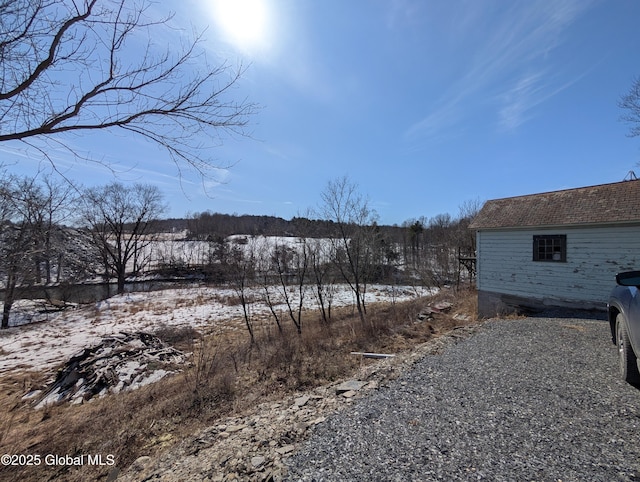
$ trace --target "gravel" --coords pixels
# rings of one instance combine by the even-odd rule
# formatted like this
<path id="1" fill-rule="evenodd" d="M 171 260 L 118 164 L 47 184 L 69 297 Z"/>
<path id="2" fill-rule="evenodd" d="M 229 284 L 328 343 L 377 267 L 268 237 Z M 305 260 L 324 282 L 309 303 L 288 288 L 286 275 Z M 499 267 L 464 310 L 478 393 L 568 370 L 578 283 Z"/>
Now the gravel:
<path id="1" fill-rule="evenodd" d="M 289 462 L 289 481 L 409 481 L 445 480 L 538 481 L 640 481 L 640 391 L 620 380 L 617 374 L 616 347 L 610 342 L 610 332 L 606 321 L 582 318 L 540 318 L 488 321 L 470 337 L 448 347 L 440 354 L 425 357 L 398 379 L 354 403 L 352 407 L 329 418 L 317 428 L 313 436 Z"/>

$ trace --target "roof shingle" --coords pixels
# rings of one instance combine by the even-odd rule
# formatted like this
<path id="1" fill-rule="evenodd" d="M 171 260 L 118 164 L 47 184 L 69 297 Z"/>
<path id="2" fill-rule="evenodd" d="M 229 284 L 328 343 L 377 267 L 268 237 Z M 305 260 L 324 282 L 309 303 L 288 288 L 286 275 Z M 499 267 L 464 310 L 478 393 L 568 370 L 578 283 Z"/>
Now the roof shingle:
<path id="1" fill-rule="evenodd" d="M 470 225 L 470 229 L 484 229 L 541 227 L 591 224 L 626 223 L 640 223 L 640 179 L 615 183 L 537 194 L 506 198 L 487 201 Z"/>

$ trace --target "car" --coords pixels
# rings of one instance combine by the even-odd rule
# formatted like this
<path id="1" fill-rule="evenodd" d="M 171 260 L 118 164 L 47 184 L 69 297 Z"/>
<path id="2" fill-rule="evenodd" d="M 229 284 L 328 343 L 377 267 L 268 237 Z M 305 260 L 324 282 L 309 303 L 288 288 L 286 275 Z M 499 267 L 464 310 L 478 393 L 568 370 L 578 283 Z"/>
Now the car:
<path id="1" fill-rule="evenodd" d="M 608 318 L 610 325 L 612 341 L 618 347 L 619 369 L 621 377 L 630 384 L 640 388 L 640 367 L 638 363 L 638 354 L 640 354 L 640 271 L 627 271 L 616 275 L 617 286 L 612 290 L 608 303 Z"/>

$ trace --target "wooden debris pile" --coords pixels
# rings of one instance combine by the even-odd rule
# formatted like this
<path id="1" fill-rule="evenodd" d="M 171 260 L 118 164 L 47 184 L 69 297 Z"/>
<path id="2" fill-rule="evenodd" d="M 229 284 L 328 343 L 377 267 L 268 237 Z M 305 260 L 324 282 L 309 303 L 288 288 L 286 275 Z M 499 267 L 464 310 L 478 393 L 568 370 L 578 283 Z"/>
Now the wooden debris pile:
<path id="1" fill-rule="evenodd" d="M 35 398 L 38 409 L 50 404 L 64 402 L 81 403 L 94 397 L 127 390 L 131 390 L 158 380 L 166 375 L 174 372 L 176 365 L 183 365 L 186 360 L 185 354 L 165 343 L 156 336 L 141 332 L 123 332 L 104 337 L 99 343 L 76 354 L 68 361 L 44 391 L 26 395 L 30 398 Z"/>

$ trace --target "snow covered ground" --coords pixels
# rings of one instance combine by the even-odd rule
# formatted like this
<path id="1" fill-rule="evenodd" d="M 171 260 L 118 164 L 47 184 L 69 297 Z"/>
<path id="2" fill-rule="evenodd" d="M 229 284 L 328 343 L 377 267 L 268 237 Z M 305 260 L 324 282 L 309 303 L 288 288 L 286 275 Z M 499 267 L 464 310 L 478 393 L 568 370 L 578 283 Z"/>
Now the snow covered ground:
<path id="1" fill-rule="evenodd" d="M 200 286 L 194 287 L 118 295 L 107 300 L 54 313 L 41 313 L 42 303 L 37 300 L 20 300 L 15 303 L 10 322 L 10 328 L 0 331 L 0 375 L 22 369 L 52 372 L 77 352 L 96 343 L 104 336 L 122 332 L 144 331 L 153 332 L 163 326 L 189 326 L 205 332 L 216 329 L 243 330 L 241 307 L 233 290 Z M 394 286 L 374 285 L 369 287 L 367 294 L 367 302 L 390 301 L 402 301 L 430 294 L 429 290 L 407 286 Z M 268 307 L 262 302 L 263 292 L 260 288 L 247 293 L 255 302 L 249 306 L 253 317 L 268 317 Z M 353 304 L 353 295 L 347 286 L 337 286 L 333 301 L 333 307 Z M 317 308 L 315 300 L 310 292 L 305 298 L 305 308 L 312 310 Z"/>

